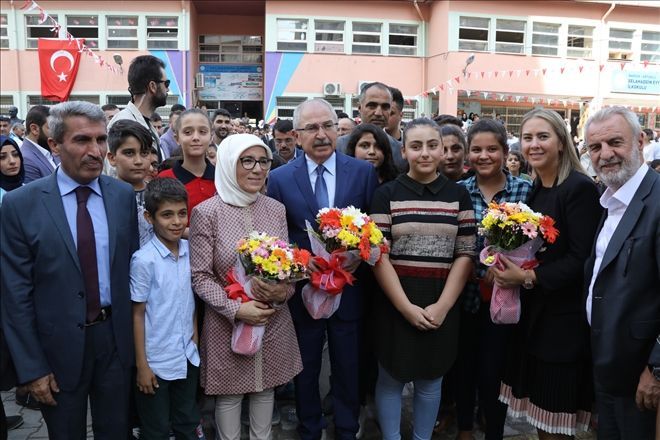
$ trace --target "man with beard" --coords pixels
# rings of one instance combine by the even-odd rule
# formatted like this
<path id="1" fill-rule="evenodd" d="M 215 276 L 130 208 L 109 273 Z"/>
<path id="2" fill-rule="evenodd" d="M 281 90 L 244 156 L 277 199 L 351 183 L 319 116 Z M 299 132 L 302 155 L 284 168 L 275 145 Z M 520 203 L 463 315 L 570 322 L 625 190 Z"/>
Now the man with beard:
<path id="1" fill-rule="evenodd" d="M 129 288 L 129 268 L 132 253 L 138 248 L 137 217 L 135 195 L 130 185 L 100 174 L 107 148 L 106 118 L 99 106 L 85 102 L 73 101 L 52 106 L 48 120 L 50 148 L 61 158 L 61 164 L 52 175 L 7 193 L 3 199 L 0 221 L 0 285 L 2 292 L 2 325 L 20 383 L 25 384 L 40 403 L 50 440 L 85 439 L 88 402 L 90 402 L 94 437 L 98 439 L 125 439 L 129 430 L 128 413 L 131 367 L 134 363 L 131 304 Z"/>
<path id="2" fill-rule="evenodd" d="M 403 131 L 401 127 L 401 122 L 403 115 L 404 99 L 401 91 L 397 88 L 393 87 L 389 87 L 392 95 L 392 99 L 390 115 L 387 126 L 384 130 L 395 139 L 403 143 Z"/>
<path id="3" fill-rule="evenodd" d="M 25 169 L 25 184 L 45 176 L 52 174 L 60 160 L 52 155 L 48 142 L 49 132 L 47 119 L 49 115 L 49 107 L 42 105 L 38 105 L 31 108 L 26 117 L 26 134 L 21 148 Z"/>
<path id="4" fill-rule="evenodd" d="M 369 123 L 384 129 L 388 126 L 391 113 L 392 99 L 392 94 L 388 86 L 379 82 L 364 84 L 360 92 L 358 110 L 360 114 L 361 123 Z M 401 152 L 401 142 L 387 134 L 395 164 L 400 171 L 407 169 L 407 162 L 403 158 Z M 344 153 L 348 143 L 349 135 L 345 135 L 337 138 L 337 150 Z"/>
<path id="5" fill-rule="evenodd" d="M 0 135 L 5 136 L 9 136 L 11 123 L 9 118 L 5 116 L 0 116 Z"/>
<path id="6" fill-rule="evenodd" d="M 159 143 L 159 135 L 150 118 L 159 107 L 166 105 L 170 81 L 166 75 L 164 62 L 155 56 L 149 55 L 143 55 L 135 58 L 130 65 L 127 78 L 129 86 L 128 90 L 131 95 L 131 100 L 124 109 L 114 116 L 108 124 L 108 130 L 119 120 L 127 119 L 136 121 L 152 132 L 153 146 L 159 154 L 159 163 L 166 157 Z M 106 171 L 110 174 L 114 174 L 107 162 L 106 163 Z"/>
<path id="7" fill-rule="evenodd" d="M 636 114 L 623 107 L 609 107 L 599 111 L 588 120 L 585 127 L 586 142 L 594 169 L 600 179 L 607 187 L 599 201 L 606 210 L 603 216 L 592 254 L 586 265 L 585 278 L 587 285 L 586 313 L 591 327 L 591 338 L 597 411 L 599 415 L 598 439 L 650 439 L 654 437 L 656 413 L 660 398 L 660 261 L 660 176 L 643 162 L 640 150 L 643 136 Z"/>
<path id="8" fill-rule="evenodd" d="M 227 137 L 232 134 L 232 123 L 231 116 L 228 110 L 220 108 L 214 111 L 212 122 L 213 126 L 213 132 L 212 143 L 215 144 L 216 148 L 219 149 L 220 143 Z"/>
<path id="9" fill-rule="evenodd" d="M 285 163 L 291 162 L 298 157 L 303 154 L 302 150 L 296 144 L 296 136 L 291 120 L 278 120 L 274 127 L 274 142 L 276 150 L 276 155 Z"/>

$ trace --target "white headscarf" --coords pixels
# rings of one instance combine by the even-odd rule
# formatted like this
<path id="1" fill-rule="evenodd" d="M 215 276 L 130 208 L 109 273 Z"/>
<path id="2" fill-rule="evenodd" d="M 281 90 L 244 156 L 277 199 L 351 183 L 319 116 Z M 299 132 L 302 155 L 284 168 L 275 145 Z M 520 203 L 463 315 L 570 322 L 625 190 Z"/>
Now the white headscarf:
<path id="1" fill-rule="evenodd" d="M 273 157 L 270 148 L 260 139 L 254 135 L 245 133 L 230 135 L 222 141 L 218 148 L 217 157 L 217 161 L 215 169 L 215 186 L 218 194 L 225 203 L 235 206 L 242 207 L 248 206 L 256 200 L 258 193 L 249 193 L 240 188 L 237 181 L 236 174 L 238 160 L 241 154 L 246 150 L 254 146 L 260 146 L 264 148 L 269 160 Z"/>

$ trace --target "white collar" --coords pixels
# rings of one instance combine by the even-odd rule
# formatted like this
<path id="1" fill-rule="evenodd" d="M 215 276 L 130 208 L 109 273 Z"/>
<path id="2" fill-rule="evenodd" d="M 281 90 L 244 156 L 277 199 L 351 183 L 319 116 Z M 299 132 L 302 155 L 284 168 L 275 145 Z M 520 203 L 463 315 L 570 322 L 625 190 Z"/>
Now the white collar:
<path id="1" fill-rule="evenodd" d="M 331 156 L 324 162 L 320 165 L 323 165 L 329 174 L 335 176 L 336 174 L 336 152 L 333 152 Z M 317 168 L 319 164 L 318 164 L 310 159 L 309 156 L 305 155 L 305 158 L 308 171 L 308 174 L 311 175 L 316 172 L 316 168 Z"/>
<path id="2" fill-rule="evenodd" d="M 29 139 L 29 138 L 26 137 L 23 139 L 28 141 L 37 148 L 39 152 L 47 158 L 52 160 L 52 153 L 38 144 Z"/>
<path id="3" fill-rule="evenodd" d="M 613 198 L 628 207 L 641 183 L 649 168 L 644 162 L 637 171 L 625 184 L 615 191 L 608 187 L 600 198 L 601 207 L 608 208 L 609 202 Z"/>

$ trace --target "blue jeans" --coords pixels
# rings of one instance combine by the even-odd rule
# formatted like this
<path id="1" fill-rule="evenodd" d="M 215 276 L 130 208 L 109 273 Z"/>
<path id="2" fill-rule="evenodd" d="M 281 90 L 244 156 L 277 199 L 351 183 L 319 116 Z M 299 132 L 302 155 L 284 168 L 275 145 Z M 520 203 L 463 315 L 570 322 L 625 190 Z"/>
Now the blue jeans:
<path id="1" fill-rule="evenodd" d="M 395 379 L 379 364 L 378 376 L 375 393 L 375 398 L 379 422 L 384 440 L 400 440 L 401 403 L 402 393 L 405 384 Z M 413 440 L 431 440 L 432 434 L 441 399 L 441 391 L 442 377 L 432 380 L 413 380 L 414 389 L 413 408 Z"/>

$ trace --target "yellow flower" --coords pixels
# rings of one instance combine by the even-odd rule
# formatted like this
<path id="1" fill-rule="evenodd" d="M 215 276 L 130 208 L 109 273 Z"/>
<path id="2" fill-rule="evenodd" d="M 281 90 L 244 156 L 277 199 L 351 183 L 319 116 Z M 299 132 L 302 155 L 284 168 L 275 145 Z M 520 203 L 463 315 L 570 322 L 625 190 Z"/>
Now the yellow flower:
<path id="1" fill-rule="evenodd" d="M 358 245 L 360 240 L 358 237 L 352 234 L 348 231 L 344 229 L 337 234 L 337 238 L 341 241 L 344 246 L 350 247 L 354 247 Z"/>

